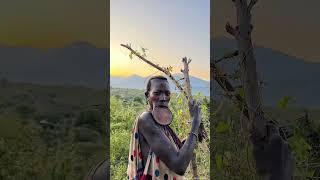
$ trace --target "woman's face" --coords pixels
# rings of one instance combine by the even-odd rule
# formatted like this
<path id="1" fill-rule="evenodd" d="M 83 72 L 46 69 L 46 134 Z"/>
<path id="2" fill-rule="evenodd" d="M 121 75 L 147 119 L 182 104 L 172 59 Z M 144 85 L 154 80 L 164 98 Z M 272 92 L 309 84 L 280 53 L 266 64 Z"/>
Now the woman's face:
<path id="1" fill-rule="evenodd" d="M 149 104 L 153 107 L 164 107 L 168 108 L 170 99 L 170 89 L 168 81 L 161 79 L 155 79 L 151 80 L 151 85 L 149 93 Z"/>

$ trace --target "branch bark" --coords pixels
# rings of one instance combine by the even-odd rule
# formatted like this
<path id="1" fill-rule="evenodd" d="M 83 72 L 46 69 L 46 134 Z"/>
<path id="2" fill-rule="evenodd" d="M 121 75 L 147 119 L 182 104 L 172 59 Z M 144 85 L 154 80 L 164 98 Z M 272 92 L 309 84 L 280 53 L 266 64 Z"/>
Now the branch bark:
<path id="1" fill-rule="evenodd" d="M 180 71 L 183 73 L 185 82 L 184 84 L 184 88 L 187 93 L 188 97 L 187 100 L 193 100 L 192 94 L 191 92 L 191 88 L 189 76 L 189 64 L 191 61 L 190 59 L 189 62 L 185 56 L 182 60 L 184 67 L 184 69 Z M 196 154 L 194 151 L 193 154 L 191 162 L 191 167 L 193 175 L 193 179 L 199 179 L 197 167 L 196 160 Z"/>
<path id="2" fill-rule="evenodd" d="M 136 51 L 131 48 L 131 47 L 127 45 L 121 44 L 121 46 L 127 48 L 132 53 L 145 62 L 150 65 L 162 72 L 166 74 L 173 82 L 178 89 L 184 94 L 186 98 L 188 97 L 186 93 L 183 89 L 181 85 L 179 83 L 172 75 L 167 69 L 163 68 L 156 64 L 155 64 L 152 62 L 148 60 L 141 55 Z"/>
<path id="3" fill-rule="evenodd" d="M 250 12 L 254 6 L 258 1 L 259 0 L 251 0 L 248 6 L 248 8 L 249 14 Z"/>
<path id="4" fill-rule="evenodd" d="M 260 177 L 265 180 L 277 179 L 290 180 L 293 172 L 292 165 L 293 160 L 287 143 L 283 141 L 277 129 L 269 124 L 264 114 L 259 93 L 256 68 L 256 61 L 253 52 L 253 47 L 251 39 L 251 33 L 252 29 L 251 20 L 251 10 L 258 0 L 251 0 L 248 6 L 247 0 L 233 0 L 236 8 L 237 20 L 237 32 L 228 22 L 226 25 L 226 31 L 235 37 L 239 53 L 241 72 L 241 79 L 244 90 L 244 99 L 248 113 L 248 117 L 251 128 L 251 140 L 253 144 L 253 154 L 255 159 L 257 172 Z"/>

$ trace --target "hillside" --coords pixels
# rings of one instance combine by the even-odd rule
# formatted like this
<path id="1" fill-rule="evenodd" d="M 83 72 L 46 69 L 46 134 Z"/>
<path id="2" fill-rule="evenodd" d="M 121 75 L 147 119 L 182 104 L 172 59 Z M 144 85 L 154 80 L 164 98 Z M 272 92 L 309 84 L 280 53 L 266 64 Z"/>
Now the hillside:
<path id="1" fill-rule="evenodd" d="M 300 107 L 320 107 L 320 96 L 316 93 L 320 91 L 320 80 L 317 78 L 320 77 L 320 63 L 314 63 L 301 59 L 296 58 L 271 49 L 259 46 L 254 46 L 254 53 L 256 57 L 258 77 L 266 83 L 262 90 L 263 96 L 263 101 L 265 105 L 272 106 L 276 105 L 277 101 L 284 96 L 291 96 L 295 98 L 295 106 Z M 211 48 L 211 53 L 214 58 L 220 58 L 226 53 L 236 49 L 236 45 L 234 40 L 226 38 L 217 38 L 211 40 L 212 45 Z M 230 61 L 225 61 L 220 63 L 220 64 L 226 72 L 229 72 L 237 66 L 237 60 Z M 216 88 L 217 84 L 214 83 L 214 89 L 220 90 Z"/>
<path id="2" fill-rule="evenodd" d="M 9 47 L 4 45 L 0 47 L 0 76 L 5 77 L 12 81 L 52 85 L 78 85 L 95 88 L 106 88 L 106 80 L 105 76 L 106 72 L 106 67 L 109 57 L 109 51 L 106 49 L 98 48 L 86 42 L 76 42 L 74 43 L 62 48 L 53 48 L 46 50 L 42 50 L 33 48 L 21 47 Z"/>
<path id="3" fill-rule="evenodd" d="M 103 90 L 100 91 L 92 89 L 80 87 L 49 86 L 25 83 L 2 82 L 0 88 L 0 150 L 1 154 L 0 159 L 0 179 L 82 179 L 92 166 L 105 158 L 106 146 L 105 121 L 106 111 L 104 107 L 106 94 Z"/>
<path id="4" fill-rule="evenodd" d="M 110 86 L 116 88 L 121 88 L 138 89 L 142 90 L 145 89 L 147 83 L 148 77 L 143 77 L 136 75 L 131 75 L 133 76 L 123 77 L 115 77 L 111 76 L 110 81 Z M 210 82 L 201 79 L 196 77 L 190 76 L 190 81 L 192 88 L 192 92 L 195 94 L 199 92 L 207 96 L 211 95 L 210 94 Z M 176 91 L 176 88 L 174 84 L 169 79 L 170 88 L 172 91 Z M 181 79 L 183 75 L 179 74 L 174 74 L 175 79 Z"/>

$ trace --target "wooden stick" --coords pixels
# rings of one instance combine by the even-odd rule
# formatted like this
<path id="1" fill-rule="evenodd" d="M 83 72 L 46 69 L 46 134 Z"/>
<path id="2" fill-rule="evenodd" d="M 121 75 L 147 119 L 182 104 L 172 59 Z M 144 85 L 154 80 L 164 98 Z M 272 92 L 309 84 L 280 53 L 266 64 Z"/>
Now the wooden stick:
<path id="1" fill-rule="evenodd" d="M 188 97 L 187 99 L 188 101 L 193 100 L 192 94 L 191 92 L 191 88 L 189 76 L 189 64 L 191 61 L 192 60 L 187 61 L 187 59 L 185 56 L 182 60 L 184 67 L 184 69 L 180 71 L 183 73 L 185 82 L 184 87 L 185 91 L 186 90 Z M 193 179 L 197 179 L 199 178 L 198 173 L 196 161 L 196 154 L 197 153 L 193 152 L 191 163 L 191 167 L 193 175 Z M 200 132 L 199 135 L 201 134 Z"/>
<path id="2" fill-rule="evenodd" d="M 126 48 L 132 52 L 130 53 L 132 53 L 145 62 L 150 65 L 162 72 L 166 74 L 173 82 L 180 91 L 184 93 L 185 97 L 188 98 L 187 94 L 179 83 L 172 75 L 169 71 L 163 68 L 158 65 L 157 65 L 150 61 L 145 58 L 138 53 L 129 46 L 127 45 L 122 44 L 120 45 Z"/>

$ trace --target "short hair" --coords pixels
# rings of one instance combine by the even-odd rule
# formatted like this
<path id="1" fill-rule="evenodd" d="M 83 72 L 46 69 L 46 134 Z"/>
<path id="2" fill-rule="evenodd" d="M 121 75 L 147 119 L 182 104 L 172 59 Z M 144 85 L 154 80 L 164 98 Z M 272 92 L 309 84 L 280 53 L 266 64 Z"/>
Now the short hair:
<path id="1" fill-rule="evenodd" d="M 167 78 L 163 76 L 159 75 L 155 75 L 157 76 L 153 76 L 148 79 L 145 93 L 145 95 L 146 99 L 148 95 L 151 88 L 151 80 L 155 79 L 164 80 L 168 82 Z"/>

